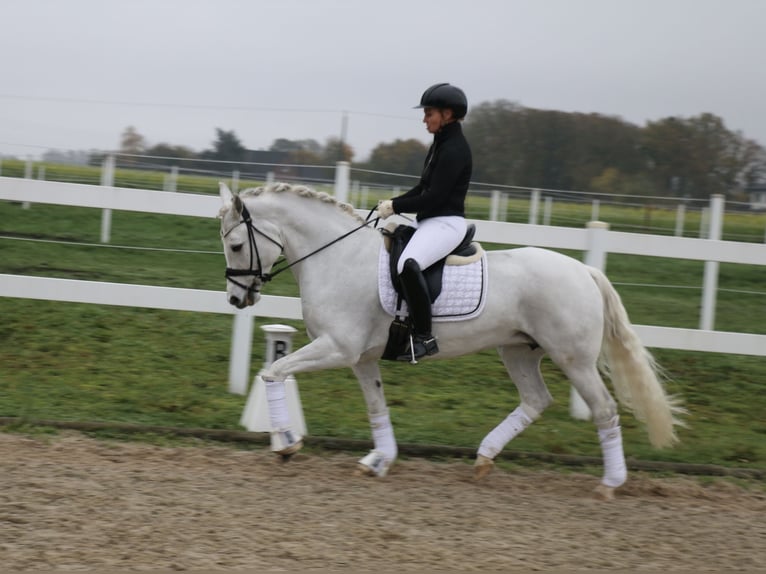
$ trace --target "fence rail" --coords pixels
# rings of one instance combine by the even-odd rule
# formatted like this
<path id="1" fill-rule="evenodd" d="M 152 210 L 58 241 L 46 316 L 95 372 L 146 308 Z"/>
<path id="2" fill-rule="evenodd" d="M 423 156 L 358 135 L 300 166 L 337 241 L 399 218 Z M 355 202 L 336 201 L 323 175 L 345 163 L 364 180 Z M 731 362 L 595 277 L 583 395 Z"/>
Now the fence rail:
<path id="1" fill-rule="evenodd" d="M 249 382 L 250 347 L 254 316 L 291 319 L 302 319 L 299 298 L 264 295 L 257 306 L 239 312 L 227 304 L 224 292 L 0 274 L 0 296 L 111 305 L 119 305 L 231 314 L 235 316 L 228 387 L 234 392 L 244 392 Z M 604 224 L 582 229 L 487 221 L 471 220 L 477 227 L 476 239 L 484 242 L 582 250 L 587 263 L 602 268 L 607 253 L 613 253 L 701 260 L 713 265 L 723 262 L 766 266 L 766 245 L 708 239 L 696 239 L 609 231 Z M 217 196 L 77 184 L 17 178 L 0 177 L 0 200 L 13 200 L 32 204 L 41 203 L 213 218 L 219 210 L 220 201 Z M 636 329 L 645 346 L 685 350 L 766 356 L 766 335 L 724 332 L 711 329 L 690 329 L 637 325 Z M 706 276 L 703 288 L 703 305 L 714 307 L 716 283 L 713 279 L 718 269 L 714 267 Z M 714 200 L 710 209 L 717 208 Z"/>

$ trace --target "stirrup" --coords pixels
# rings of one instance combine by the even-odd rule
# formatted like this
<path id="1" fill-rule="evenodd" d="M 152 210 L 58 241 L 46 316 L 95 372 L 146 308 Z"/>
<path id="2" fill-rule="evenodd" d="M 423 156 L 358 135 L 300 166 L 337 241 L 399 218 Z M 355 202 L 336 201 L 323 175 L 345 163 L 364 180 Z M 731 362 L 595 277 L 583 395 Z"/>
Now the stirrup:
<path id="1" fill-rule="evenodd" d="M 418 358 L 433 355 L 439 352 L 438 345 L 436 339 L 432 334 L 426 335 L 415 335 L 410 337 L 410 343 L 405 353 L 397 356 L 397 361 L 406 361 L 416 365 Z"/>

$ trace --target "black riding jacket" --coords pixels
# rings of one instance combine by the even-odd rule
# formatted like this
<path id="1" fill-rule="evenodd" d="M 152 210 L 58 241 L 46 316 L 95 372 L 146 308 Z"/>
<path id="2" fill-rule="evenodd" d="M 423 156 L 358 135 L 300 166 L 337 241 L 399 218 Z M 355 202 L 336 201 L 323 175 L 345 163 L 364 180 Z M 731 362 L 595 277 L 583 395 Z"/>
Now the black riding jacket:
<path id="1" fill-rule="evenodd" d="M 395 213 L 417 213 L 417 220 L 440 216 L 465 216 L 465 200 L 472 172 L 472 154 L 459 122 L 453 122 L 448 124 L 435 134 L 433 143 L 430 148 L 424 164 L 424 168 L 419 183 L 409 191 L 391 200 Z"/>

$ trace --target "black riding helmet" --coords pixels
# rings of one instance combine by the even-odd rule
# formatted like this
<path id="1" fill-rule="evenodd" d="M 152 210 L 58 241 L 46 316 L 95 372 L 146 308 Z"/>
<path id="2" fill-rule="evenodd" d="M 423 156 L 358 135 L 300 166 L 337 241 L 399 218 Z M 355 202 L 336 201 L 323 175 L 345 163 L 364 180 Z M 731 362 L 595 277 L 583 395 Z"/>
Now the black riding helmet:
<path id="1" fill-rule="evenodd" d="M 426 89 L 421 98 L 420 105 L 414 107 L 419 108 L 431 107 L 440 108 L 448 108 L 452 110 L 456 119 L 461 119 L 467 114 L 467 99 L 465 93 L 459 88 L 448 83 L 437 83 Z"/>

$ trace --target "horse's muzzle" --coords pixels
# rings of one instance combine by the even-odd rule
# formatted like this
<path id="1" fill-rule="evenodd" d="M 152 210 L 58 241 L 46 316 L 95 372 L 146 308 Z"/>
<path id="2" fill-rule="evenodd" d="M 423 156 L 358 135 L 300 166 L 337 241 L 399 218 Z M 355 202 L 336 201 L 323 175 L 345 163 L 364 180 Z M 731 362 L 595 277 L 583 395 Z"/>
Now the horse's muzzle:
<path id="1" fill-rule="evenodd" d="M 230 295 L 228 300 L 231 305 L 239 309 L 254 305 L 260 300 L 260 292 L 253 290 L 248 290 L 244 299 L 234 295 Z"/>

